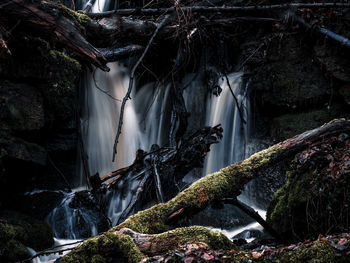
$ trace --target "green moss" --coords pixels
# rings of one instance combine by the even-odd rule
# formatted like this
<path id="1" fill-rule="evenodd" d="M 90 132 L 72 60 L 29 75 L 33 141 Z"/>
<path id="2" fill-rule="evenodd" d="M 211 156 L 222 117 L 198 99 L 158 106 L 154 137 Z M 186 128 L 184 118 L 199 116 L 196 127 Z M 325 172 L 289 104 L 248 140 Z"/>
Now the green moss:
<path id="1" fill-rule="evenodd" d="M 55 3 L 51 1 L 41 1 L 39 6 L 47 12 L 51 12 L 52 13 L 52 10 L 60 10 L 61 14 L 70 19 L 76 22 L 75 25 L 79 28 L 81 32 L 85 32 L 86 30 L 86 26 L 93 21 L 87 15 L 81 11 L 77 12 L 67 7 L 61 3 L 60 2 L 56 3 Z M 56 15 L 57 14 L 52 14 L 54 15 Z"/>
<path id="2" fill-rule="evenodd" d="M 85 30 L 85 26 L 92 22 L 92 19 L 86 15 L 86 14 L 81 11 L 79 11 L 77 12 L 67 7 L 62 4 L 59 4 L 58 6 L 64 14 L 66 16 L 70 18 L 75 19 L 78 23 L 79 28 L 84 32 Z"/>
<path id="3" fill-rule="evenodd" d="M 62 258 L 60 261 L 62 263 L 85 263 L 96 262 L 102 263 L 103 262 L 110 262 L 110 260 L 123 259 L 129 262 L 138 262 L 147 257 L 141 253 L 134 243 L 131 237 L 124 235 L 122 235 L 115 233 L 108 232 L 103 234 L 96 237 L 91 238 L 85 242 L 80 246 L 76 248 L 70 253 Z"/>
<path id="4" fill-rule="evenodd" d="M 311 263 L 324 263 L 337 262 L 341 262 L 341 256 L 337 259 L 336 255 L 338 252 L 327 243 L 318 240 L 313 243 L 311 247 L 306 247 L 305 245 L 301 245 L 296 251 L 284 251 L 280 254 L 277 262 L 284 263 L 291 262 L 302 263 L 306 262 Z"/>
<path id="5" fill-rule="evenodd" d="M 105 258 L 104 258 L 100 255 L 94 255 L 91 260 L 91 263 L 105 263 L 107 262 Z"/>
<path id="6" fill-rule="evenodd" d="M 12 239 L 3 244 L 0 243 L 0 247 L 1 251 L 0 256 L 0 261 L 3 262 L 15 262 L 26 259 L 30 257 L 30 255 L 28 251 L 24 245 L 18 241 Z"/>
<path id="7" fill-rule="evenodd" d="M 52 86 L 48 89 L 44 91 L 45 97 L 47 98 L 48 102 L 55 111 L 56 116 L 63 118 L 66 116 L 71 116 L 73 109 L 74 99 L 76 95 L 76 88 L 77 90 L 76 82 L 79 76 L 81 71 L 81 67 L 80 63 L 76 60 L 70 57 L 62 52 L 55 50 L 50 50 L 47 56 L 49 71 L 51 71 L 50 82 Z"/>
<path id="8" fill-rule="evenodd" d="M 26 248 L 26 246 L 33 248 L 36 250 L 41 250 L 49 247 L 53 245 L 53 235 L 51 230 L 45 223 L 17 213 L 14 214 L 6 212 L 1 212 L 0 218 L 6 218 L 0 224 L 0 262 L 13 262 L 25 259 L 30 257 L 30 255 Z"/>
<path id="9" fill-rule="evenodd" d="M 205 227 L 199 226 L 190 226 L 192 227 L 177 228 L 173 230 L 164 233 L 158 234 L 151 238 L 150 242 L 157 244 L 161 239 L 165 244 L 164 240 L 168 240 L 176 243 L 176 246 L 183 245 L 187 243 L 192 243 L 203 242 L 207 244 L 210 249 L 230 249 L 234 247 L 231 241 L 224 235 L 218 231 L 213 231 Z"/>
<path id="10" fill-rule="evenodd" d="M 7 223 L 0 223 L 0 241 L 5 242 L 12 239 L 17 240 L 25 245 L 30 247 L 36 250 L 42 250 L 49 247 L 54 243 L 52 230 L 46 223 L 35 219 L 30 217 L 23 214 L 7 211 L 2 211 L 0 214 L 0 218 L 4 220 Z"/>
<path id="11" fill-rule="evenodd" d="M 350 116 L 349 112 L 345 109 L 339 105 L 335 105 L 330 108 L 330 110 L 324 109 L 315 110 L 306 112 L 291 114 L 286 114 L 279 117 L 274 118 L 272 122 L 271 131 L 272 136 L 279 140 L 284 140 L 292 137 L 305 131 L 306 130 L 310 130 L 320 126 L 325 123 L 329 122 L 335 118 L 344 117 Z"/>

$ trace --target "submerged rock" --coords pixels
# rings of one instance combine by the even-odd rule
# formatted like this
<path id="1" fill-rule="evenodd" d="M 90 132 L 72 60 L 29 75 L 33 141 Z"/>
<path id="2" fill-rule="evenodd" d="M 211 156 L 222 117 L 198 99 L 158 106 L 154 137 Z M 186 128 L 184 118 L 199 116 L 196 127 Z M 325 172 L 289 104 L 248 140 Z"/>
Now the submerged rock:
<path id="1" fill-rule="evenodd" d="M 263 233 L 263 231 L 256 229 L 247 229 L 234 236 L 233 239 L 237 239 L 242 238 L 247 239 L 254 238 L 258 238 L 262 237 Z"/>

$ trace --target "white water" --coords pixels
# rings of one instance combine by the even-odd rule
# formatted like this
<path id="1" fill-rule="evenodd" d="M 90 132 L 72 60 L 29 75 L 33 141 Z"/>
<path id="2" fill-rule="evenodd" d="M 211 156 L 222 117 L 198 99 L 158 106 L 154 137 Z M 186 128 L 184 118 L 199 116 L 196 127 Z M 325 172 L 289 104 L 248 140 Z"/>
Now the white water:
<path id="1" fill-rule="evenodd" d="M 223 139 L 217 144 L 211 146 L 211 149 L 206 159 L 203 171 L 203 176 L 217 171 L 224 167 L 244 159 L 246 154 L 246 146 L 248 142 L 248 123 L 244 124 L 243 120 L 241 119 L 237 105 L 233 97 L 227 84 L 226 78 L 222 77 L 219 81 L 219 85 L 222 90 L 220 96 L 211 95 L 208 100 L 207 104 L 206 123 L 207 126 L 214 126 L 220 123 L 224 131 L 223 134 Z M 242 84 L 242 72 L 234 73 L 227 76 L 232 90 L 236 97 L 244 119 L 247 122 L 250 115 L 249 110 L 249 100 L 247 96 L 247 92 Z"/>
<path id="2" fill-rule="evenodd" d="M 76 239 L 80 238 L 81 231 L 89 231 L 88 234 L 90 236 L 94 236 L 98 234 L 97 230 L 98 226 L 97 224 L 99 220 L 96 215 L 91 211 L 87 209 L 81 209 L 71 208 L 69 205 L 76 192 L 83 190 L 82 188 L 77 188 L 70 193 L 66 193 L 63 199 L 59 205 L 55 208 L 50 213 L 46 218 L 46 222 L 51 226 L 54 233 L 54 237 L 62 239 Z"/>
<path id="3" fill-rule="evenodd" d="M 216 230 L 221 232 L 226 235 L 229 239 L 231 239 L 238 234 L 245 230 L 255 229 L 260 230 L 264 229 L 263 228 L 259 223 L 255 222 L 253 222 L 243 227 L 239 227 L 234 229 L 226 230 L 228 229 L 215 228 L 211 228 L 212 230 Z M 266 219 L 266 211 L 252 207 L 255 211 L 257 211 L 260 216 L 264 219 Z M 249 242 L 253 240 L 255 238 L 250 238 L 252 239 L 247 239 L 247 242 Z"/>
<path id="4" fill-rule="evenodd" d="M 48 263 L 55 262 L 55 260 L 65 255 L 71 251 L 69 250 L 65 250 L 67 251 L 62 251 L 62 253 L 53 253 L 48 255 L 44 255 L 36 257 L 32 260 L 32 263 L 42 263 L 46 262 Z M 54 239 L 54 246 L 52 247 L 57 247 L 56 250 L 59 250 L 72 249 L 80 244 L 76 242 L 80 240 L 59 239 L 55 238 Z M 33 249 L 29 247 L 27 247 L 27 249 L 30 255 L 33 256 L 37 254 L 37 252 Z M 47 251 L 48 253 L 52 250 L 48 249 Z"/>

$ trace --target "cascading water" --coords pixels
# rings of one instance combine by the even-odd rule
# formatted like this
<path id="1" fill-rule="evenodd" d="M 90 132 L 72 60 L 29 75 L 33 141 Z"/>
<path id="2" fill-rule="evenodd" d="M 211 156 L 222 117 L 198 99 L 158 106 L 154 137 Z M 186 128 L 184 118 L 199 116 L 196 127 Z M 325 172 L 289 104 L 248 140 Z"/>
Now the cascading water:
<path id="1" fill-rule="evenodd" d="M 242 84 L 242 77 L 243 73 L 239 72 L 237 73 L 233 73 L 227 76 L 227 80 L 224 76 L 219 80 L 219 85 L 222 90 L 220 96 L 211 95 L 208 100 L 207 104 L 206 123 L 207 126 L 214 126 L 220 123 L 224 130 L 222 141 L 218 144 L 211 146 L 211 150 L 208 154 L 203 171 L 204 175 L 217 171 L 224 167 L 244 159 L 246 151 L 246 147 L 248 140 L 248 119 L 250 115 L 249 110 L 249 101 L 246 90 Z M 238 107 L 233 96 L 230 90 L 230 86 L 237 99 Z M 241 117 L 239 111 L 241 111 L 242 115 Z"/>

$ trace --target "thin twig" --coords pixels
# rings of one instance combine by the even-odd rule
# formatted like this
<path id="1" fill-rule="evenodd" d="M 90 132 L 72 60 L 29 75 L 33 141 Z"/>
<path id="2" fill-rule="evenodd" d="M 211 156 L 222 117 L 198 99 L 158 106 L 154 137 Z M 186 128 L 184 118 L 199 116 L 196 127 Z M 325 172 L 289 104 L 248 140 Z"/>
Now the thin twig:
<path id="1" fill-rule="evenodd" d="M 116 101 L 121 102 L 121 100 L 117 98 L 114 97 L 106 91 L 101 88 L 97 85 L 97 82 L 95 76 L 96 71 L 95 69 L 92 75 L 94 82 L 95 86 L 98 90 L 102 92 L 111 98 Z"/>
<path id="2" fill-rule="evenodd" d="M 49 161 L 53 167 L 55 169 L 65 182 L 68 187 L 68 189 L 71 193 L 72 191 L 72 189 L 68 181 L 62 171 L 58 168 L 50 157 L 50 155 L 47 156 Z"/>
<path id="3" fill-rule="evenodd" d="M 85 241 L 87 239 L 81 239 L 83 240 L 76 241 L 71 243 L 60 245 L 47 249 L 44 250 L 37 253 L 29 258 L 25 260 L 19 262 L 28 262 L 34 259 L 35 258 L 39 257 L 43 255 L 53 254 L 57 253 L 61 253 L 65 251 L 73 250 L 76 247 L 62 249 L 58 250 L 51 251 L 54 249 L 59 247 L 63 247 L 72 245 L 81 243 Z"/>
<path id="4" fill-rule="evenodd" d="M 244 116 L 242 112 L 238 101 L 237 98 L 234 93 L 229 82 L 229 80 L 226 73 L 224 75 L 228 86 L 233 97 L 235 101 L 237 108 L 239 112 L 240 117 L 243 123 L 246 124 L 246 122 L 244 118 Z"/>
<path id="5" fill-rule="evenodd" d="M 124 111 L 127 100 L 130 99 L 131 89 L 132 91 L 133 82 L 136 70 L 148 51 L 152 43 L 158 32 L 163 26 L 167 21 L 170 15 L 166 15 L 163 19 L 158 25 L 147 45 L 144 51 L 141 56 L 132 69 L 130 76 L 128 91 L 123 99 L 120 112 L 118 128 L 113 149 L 113 155 L 112 162 L 116 161 L 115 160 L 115 156 L 117 153 L 117 146 L 122 127 Z"/>

